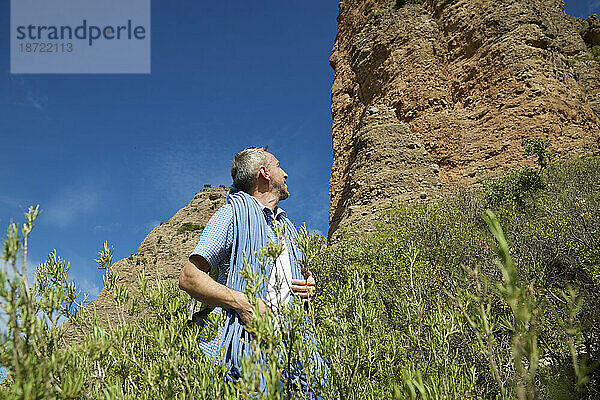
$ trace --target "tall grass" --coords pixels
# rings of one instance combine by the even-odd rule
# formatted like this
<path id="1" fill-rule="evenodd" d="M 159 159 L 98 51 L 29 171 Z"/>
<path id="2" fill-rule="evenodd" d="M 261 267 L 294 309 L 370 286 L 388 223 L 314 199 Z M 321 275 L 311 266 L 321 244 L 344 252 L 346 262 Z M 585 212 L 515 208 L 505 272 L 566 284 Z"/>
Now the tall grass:
<path id="1" fill-rule="evenodd" d="M 36 272 L 35 283 L 27 283 L 24 263 L 37 209 L 28 209 L 23 228 L 10 224 L 4 246 L 3 257 L 10 270 L 0 271 L 0 304 L 8 317 L 8 330 L 0 335 L 0 364 L 7 367 L 11 373 L 0 389 L 0 397 L 9 399 L 60 398 L 132 399 L 157 398 L 281 398 L 372 399 L 381 398 L 444 399 L 517 398 L 522 399 L 597 398 L 600 339 L 599 285 L 600 160 L 593 158 L 552 165 L 540 172 L 541 185 L 530 187 L 510 183 L 519 176 L 513 172 L 484 187 L 488 192 L 474 192 L 430 206 L 397 206 L 381 216 L 384 223 L 370 236 L 348 234 L 335 245 L 327 246 L 323 237 L 302 230 L 298 244 L 304 253 L 303 266 L 313 272 L 319 284 L 314 298 L 308 305 L 298 302 L 282 312 L 259 317 L 247 326 L 253 337 L 250 354 L 243 360 L 242 377 L 234 382 L 226 380 L 227 367 L 210 365 L 198 345 L 200 337 L 216 330 L 225 320 L 219 315 L 204 328 L 187 324 L 188 297 L 172 281 L 159 279 L 150 283 L 142 272 L 135 287 L 121 287 L 112 265 L 112 249 L 106 244 L 95 258 L 119 316 L 110 326 L 101 326 L 92 312 L 83 310 L 79 288 L 67 279 L 69 265 L 53 251 Z M 88 333 L 83 343 L 67 347 L 61 321 L 70 317 L 70 324 Z M 245 275 L 248 299 L 253 299 L 262 282 L 247 265 Z M 282 249 L 276 240 L 260 253 L 260 266 L 273 261 Z M 520 189 L 519 195 L 496 196 Z M 326 360 L 326 366 L 319 365 L 317 353 Z M 137 315 L 128 324 L 126 314 Z"/>

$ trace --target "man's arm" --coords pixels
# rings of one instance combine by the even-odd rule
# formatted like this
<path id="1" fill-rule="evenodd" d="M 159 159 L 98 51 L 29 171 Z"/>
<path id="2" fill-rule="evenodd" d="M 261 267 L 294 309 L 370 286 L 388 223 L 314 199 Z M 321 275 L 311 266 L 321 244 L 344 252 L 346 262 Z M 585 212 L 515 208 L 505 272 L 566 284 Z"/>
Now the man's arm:
<path id="1" fill-rule="evenodd" d="M 209 263 L 201 255 L 192 255 L 181 270 L 179 281 L 179 288 L 187 292 L 192 297 L 212 307 L 219 307 L 235 310 L 245 324 L 249 323 L 253 317 L 253 308 L 244 293 L 229 288 L 213 280 L 207 273 L 210 269 Z M 258 299 L 260 312 L 263 314 L 269 310 L 266 304 L 260 299 Z"/>

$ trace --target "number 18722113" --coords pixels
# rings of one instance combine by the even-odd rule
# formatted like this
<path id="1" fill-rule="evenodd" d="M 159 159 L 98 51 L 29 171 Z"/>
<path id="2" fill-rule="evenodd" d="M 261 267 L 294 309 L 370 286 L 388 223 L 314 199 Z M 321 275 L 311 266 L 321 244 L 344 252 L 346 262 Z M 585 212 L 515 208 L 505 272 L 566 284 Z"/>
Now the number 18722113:
<path id="1" fill-rule="evenodd" d="M 69 53 L 73 51 L 72 43 L 49 43 L 28 42 L 24 43 L 19 43 L 21 53 L 29 53 Z"/>

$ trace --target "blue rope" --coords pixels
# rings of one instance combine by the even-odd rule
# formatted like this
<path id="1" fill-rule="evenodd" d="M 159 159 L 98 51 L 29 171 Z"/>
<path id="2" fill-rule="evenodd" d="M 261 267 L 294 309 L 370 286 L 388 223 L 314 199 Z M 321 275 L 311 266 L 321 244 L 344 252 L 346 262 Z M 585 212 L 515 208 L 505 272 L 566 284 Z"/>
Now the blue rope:
<path id="1" fill-rule="evenodd" d="M 252 266 L 255 276 L 261 276 L 262 272 L 258 261 L 257 252 L 268 243 L 269 228 L 262 209 L 254 197 L 233 187 L 227 194 L 226 203 L 232 205 L 233 213 L 233 244 L 227 281 L 227 287 L 237 291 L 244 292 L 246 283 L 241 274 L 244 264 L 243 260 L 245 255 L 248 264 Z M 250 355 L 252 337 L 244 328 L 240 316 L 233 310 L 227 310 L 225 325 L 220 336 L 217 349 L 225 349 L 225 357 L 222 364 L 231 366 L 231 378 L 235 379 L 240 376 L 242 355 Z M 292 279 L 304 279 L 299 262 L 302 258 L 302 252 L 296 247 L 295 242 L 298 234 L 295 226 L 287 216 L 283 215 L 286 243 L 290 257 Z M 265 275 L 262 284 L 257 293 L 257 297 L 266 300 L 268 279 L 274 264 L 270 261 L 266 266 Z M 326 364 L 317 352 L 314 356 L 317 367 L 327 369 Z M 219 351 L 215 352 L 212 362 L 216 364 Z M 264 389 L 264 377 L 261 377 L 261 388 Z M 293 302 L 293 291 L 290 295 Z"/>

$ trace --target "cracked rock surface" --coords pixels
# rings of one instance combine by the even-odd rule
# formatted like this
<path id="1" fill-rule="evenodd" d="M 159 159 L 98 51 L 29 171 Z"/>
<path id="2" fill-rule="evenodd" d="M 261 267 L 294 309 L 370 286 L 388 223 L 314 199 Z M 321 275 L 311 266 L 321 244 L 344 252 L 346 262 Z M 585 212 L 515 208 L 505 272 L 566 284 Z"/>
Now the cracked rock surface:
<path id="1" fill-rule="evenodd" d="M 340 2 L 337 35 L 330 59 L 334 74 L 332 89 L 332 143 L 334 154 L 330 187 L 330 238 L 341 225 L 357 224 L 368 231 L 377 211 L 393 201 L 433 201 L 456 188 L 510 167 L 529 162 L 522 157 L 521 140 L 526 136 L 549 139 L 552 144 L 550 150 L 556 159 L 597 152 L 600 147 L 600 63 L 591 57 L 591 50 L 600 40 L 600 24 L 596 15 L 584 20 L 567 16 L 561 0 L 478 0 L 434 0 L 416 1 L 348 0 Z"/>

